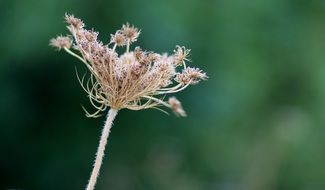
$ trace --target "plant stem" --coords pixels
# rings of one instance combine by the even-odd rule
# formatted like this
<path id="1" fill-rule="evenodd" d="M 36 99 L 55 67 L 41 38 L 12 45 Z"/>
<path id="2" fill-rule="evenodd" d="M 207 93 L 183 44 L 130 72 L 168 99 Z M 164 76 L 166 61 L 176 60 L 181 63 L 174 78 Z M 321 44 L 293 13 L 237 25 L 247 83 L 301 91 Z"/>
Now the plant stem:
<path id="1" fill-rule="evenodd" d="M 130 44 L 130 40 L 128 38 L 127 43 L 127 45 L 126 52 L 129 53 Z"/>
<path id="2" fill-rule="evenodd" d="M 117 114 L 118 110 L 112 109 L 110 109 L 108 113 L 106 121 L 104 127 L 102 131 L 102 135 L 101 136 L 99 145 L 97 150 L 96 157 L 92 172 L 86 190 L 93 190 L 95 186 L 99 173 L 102 162 L 104 155 L 105 147 L 107 143 L 107 139 L 108 139 L 111 127 L 112 127 L 113 121 Z"/>

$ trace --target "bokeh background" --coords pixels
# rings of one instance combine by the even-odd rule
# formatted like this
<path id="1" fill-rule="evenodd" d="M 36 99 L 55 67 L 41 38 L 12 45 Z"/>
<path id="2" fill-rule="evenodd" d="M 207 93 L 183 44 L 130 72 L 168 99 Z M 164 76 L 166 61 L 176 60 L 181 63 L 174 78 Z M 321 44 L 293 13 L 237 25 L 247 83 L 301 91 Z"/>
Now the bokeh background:
<path id="1" fill-rule="evenodd" d="M 126 190 L 325 190 L 325 0 L 158 0 L 146 1 L 106 0 L 0 0 L 0 189 L 23 190 L 59 190 L 84 189 L 90 174 L 102 126 L 105 118 L 91 119 L 86 118 L 80 104 L 92 109 L 76 78 L 75 67 L 82 72 L 86 70 L 80 62 L 64 52 L 57 52 L 47 45 L 50 38 L 67 33 L 63 17 L 65 12 L 72 13 L 83 19 L 88 27 L 100 32 L 100 39 L 108 43 L 109 35 L 127 21 L 143 29 L 138 44 L 144 49 L 171 53 L 177 44 L 192 48 L 192 64 L 208 72 L 209 80 L 177 94 L 188 114 L 188 118 L 178 118 L 172 114 L 168 116 L 156 110 L 134 111 L 122 110 L 118 115 L 109 140 L 107 154 L 96 189 Z"/>

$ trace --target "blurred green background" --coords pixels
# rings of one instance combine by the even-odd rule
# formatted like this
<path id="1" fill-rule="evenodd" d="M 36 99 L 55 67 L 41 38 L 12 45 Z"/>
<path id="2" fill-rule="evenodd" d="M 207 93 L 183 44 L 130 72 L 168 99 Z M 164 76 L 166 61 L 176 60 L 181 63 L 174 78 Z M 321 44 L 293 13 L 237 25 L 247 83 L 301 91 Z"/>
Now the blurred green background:
<path id="1" fill-rule="evenodd" d="M 177 44 L 192 48 L 192 64 L 208 72 L 209 80 L 177 94 L 188 114 L 188 118 L 178 118 L 173 115 L 168 116 L 156 110 L 134 111 L 122 110 L 117 117 L 109 140 L 107 152 L 96 189 L 125 190 L 325 190 L 325 0 L 172 0 L 133 1 L 119 0 L 111 1 L 97 0 L 0 0 L 0 189 L 39 190 L 57 190 L 84 189 L 90 174 L 102 126 L 105 118 L 87 119 L 79 104 L 92 108 L 78 82 L 75 73 L 75 67 L 84 72 L 84 66 L 76 59 L 64 52 L 58 52 L 48 45 L 50 38 L 67 33 L 63 18 L 65 11 L 83 19 L 88 27 L 100 32 L 100 39 L 108 43 L 109 35 L 127 21 L 142 29 L 138 44 L 144 49 L 171 53 Z"/>

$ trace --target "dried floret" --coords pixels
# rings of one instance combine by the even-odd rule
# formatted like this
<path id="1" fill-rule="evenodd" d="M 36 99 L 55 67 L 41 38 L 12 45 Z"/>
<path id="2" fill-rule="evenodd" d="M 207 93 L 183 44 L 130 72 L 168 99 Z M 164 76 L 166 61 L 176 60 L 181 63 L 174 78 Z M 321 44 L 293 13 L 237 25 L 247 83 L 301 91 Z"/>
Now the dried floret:
<path id="1" fill-rule="evenodd" d="M 117 46 L 122 46 L 126 45 L 127 42 L 125 36 L 122 34 L 120 30 L 119 30 L 113 35 L 112 33 L 111 36 L 110 42 L 112 45 L 112 43 L 116 45 Z"/>
<path id="2" fill-rule="evenodd" d="M 74 17 L 74 15 L 72 15 L 66 14 L 65 17 L 65 21 L 71 26 L 75 28 L 79 28 L 79 29 L 84 27 L 84 24 L 81 19 Z"/>
<path id="3" fill-rule="evenodd" d="M 179 116 L 186 117 L 186 113 L 183 109 L 181 104 L 179 100 L 174 97 L 170 97 L 168 101 L 168 102 L 171 107 L 171 108 L 176 115 Z"/>
<path id="4" fill-rule="evenodd" d="M 68 48 L 70 48 L 72 44 L 72 40 L 69 37 L 65 36 L 57 36 L 57 37 L 50 40 L 50 45 L 58 49 L 59 50 L 63 49 L 64 48 L 70 49 Z"/>
<path id="5" fill-rule="evenodd" d="M 189 61 L 188 57 L 191 50 L 190 49 L 186 49 L 183 45 L 182 47 L 180 46 L 176 46 L 176 50 L 174 50 L 175 65 L 176 64 L 178 66 L 184 64 L 184 68 L 185 66 L 185 61 Z"/>
<path id="6" fill-rule="evenodd" d="M 137 41 L 137 39 L 140 34 L 140 30 L 139 30 L 133 26 L 128 23 L 127 23 L 123 25 L 121 30 L 125 37 L 125 38 L 131 42 L 133 42 Z"/>
<path id="7" fill-rule="evenodd" d="M 183 73 L 178 73 L 175 79 L 176 82 L 186 85 L 188 84 L 192 84 L 192 85 L 196 84 L 201 80 L 206 80 L 208 78 L 206 74 L 201 70 L 197 68 L 194 68 L 188 67 L 181 72 Z"/>

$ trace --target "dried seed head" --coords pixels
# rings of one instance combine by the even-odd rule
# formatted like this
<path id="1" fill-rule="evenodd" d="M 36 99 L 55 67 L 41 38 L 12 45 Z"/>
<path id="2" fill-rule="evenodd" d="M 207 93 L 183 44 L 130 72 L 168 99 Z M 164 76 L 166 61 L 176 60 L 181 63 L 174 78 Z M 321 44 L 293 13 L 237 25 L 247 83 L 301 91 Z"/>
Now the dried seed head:
<path id="1" fill-rule="evenodd" d="M 87 113 L 88 117 L 96 117 L 102 111 L 109 107 L 116 109 L 121 109 L 125 108 L 133 110 L 139 110 L 162 106 L 170 108 L 178 115 L 182 116 L 186 115 L 179 101 L 175 98 L 171 98 L 167 101 L 164 101 L 164 96 L 172 93 L 176 93 L 183 90 L 190 84 L 195 84 L 202 80 L 207 79 L 207 75 L 197 68 L 186 68 L 185 63 L 188 59 L 189 50 L 184 47 L 176 46 L 175 54 L 170 56 L 167 54 L 161 54 L 143 51 L 139 46 L 134 49 L 130 49 L 131 43 L 136 41 L 140 33 L 138 29 L 128 24 L 123 25 L 122 29 L 111 35 L 110 43 L 105 45 L 104 43 L 98 40 L 98 33 L 92 30 L 88 30 L 84 28 L 84 23 L 79 19 L 71 15 L 66 14 L 65 19 L 68 24 L 68 28 L 74 39 L 74 48 L 70 50 L 72 40 L 68 37 L 59 36 L 51 40 L 50 44 L 59 49 L 63 48 L 70 54 L 82 61 L 87 67 L 91 74 L 89 80 L 85 82 L 83 78 L 78 78 L 82 86 L 87 93 L 91 104 L 98 110 L 92 114 Z M 127 46 L 125 52 L 119 54 L 116 50 L 116 46 L 123 46 Z M 183 63 L 184 68 L 181 74 L 175 68 Z M 112 48 L 109 46 L 113 44 Z"/>
<path id="2" fill-rule="evenodd" d="M 136 47 L 134 50 L 134 54 L 137 60 L 140 60 L 138 61 L 145 59 L 146 55 L 145 56 L 145 51 L 144 53 L 140 47 Z"/>
<path id="3" fill-rule="evenodd" d="M 181 83 L 186 85 L 187 84 L 196 84 L 201 80 L 206 80 L 208 78 L 206 74 L 201 70 L 197 68 L 192 68 L 188 67 L 181 72 L 183 73 L 178 73 L 175 79 L 176 82 Z"/>
<path id="4" fill-rule="evenodd" d="M 180 102 L 181 101 L 179 101 L 174 97 L 170 97 L 168 101 L 168 102 L 171 107 L 171 108 L 176 115 L 179 116 L 185 117 L 187 116 L 185 111 L 184 111 Z"/>
<path id="5" fill-rule="evenodd" d="M 69 37 L 65 36 L 57 36 L 57 37 L 50 40 L 50 45 L 58 49 L 59 50 L 61 50 L 63 48 L 71 49 L 70 48 L 72 44 L 72 40 Z"/>
<path id="6" fill-rule="evenodd" d="M 118 46 L 122 46 L 126 45 L 126 39 L 124 35 L 122 34 L 120 30 L 119 30 L 113 35 L 111 35 L 110 43 L 113 43 L 117 45 Z"/>
<path id="7" fill-rule="evenodd" d="M 190 52 L 190 49 L 186 49 L 183 45 L 182 47 L 180 46 L 176 46 L 176 50 L 174 50 L 175 63 L 177 66 L 182 65 L 185 61 L 189 61 L 188 57 Z"/>
<path id="8" fill-rule="evenodd" d="M 65 21 L 69 24 L 75 28 L 78 28 L 79 29 L 84 27 L 84 24 L 81 19 L 74 17 L 74 15 L 65 14 Z"/>
<path id="9" fill-rule="evenodd" d="M 133 42 L 137 41 L 138 35 L 139 37 L 140 31 L 138 29 L 133 26 L 132 26 L 128 23 L 127 23 L 123 25 L 121 30 L 125 37 L 125 38 L 131 42 Z"/>

